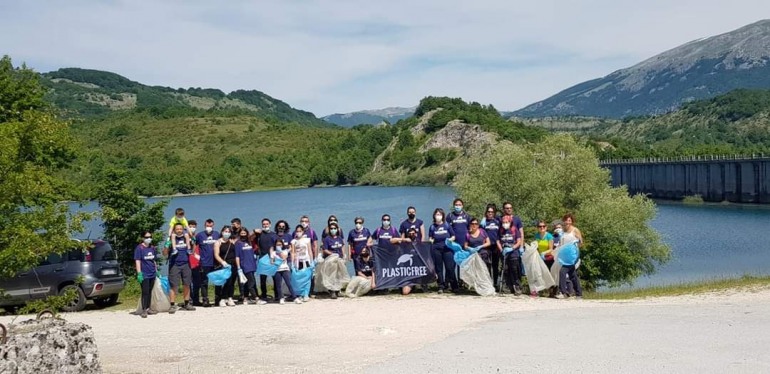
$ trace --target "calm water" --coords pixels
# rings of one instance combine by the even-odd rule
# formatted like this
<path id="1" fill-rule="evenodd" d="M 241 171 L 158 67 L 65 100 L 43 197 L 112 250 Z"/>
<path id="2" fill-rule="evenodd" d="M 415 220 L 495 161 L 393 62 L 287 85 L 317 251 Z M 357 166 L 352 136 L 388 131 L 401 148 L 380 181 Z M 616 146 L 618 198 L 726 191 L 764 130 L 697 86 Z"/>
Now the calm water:
<path id="1" fill-rule="evenodd" d="M 307 214 L 311 219 L 311 226 L 320 232 L 324 226 L 329 214 L 336 214 L 344 231 L 351 230 L 355 216 L 363 216 L 366 220 L 365 226 L 371 229 L 378 227 L 382 213 L 390 214 L 395 225 L 405 219 L 406 206 L 416 206 L 419 218 L 429 220 L 435 207 L 449 208 L 454 197 L 454 190 L 447 188 L 413 187 L 339 187 L 193 196 L 172 198 L 166 213 L 167 218 L 172 217 L 174 208 L 183 207 L 188 218 L 197 219 L 200 228 L 205 219 L 212 218 L 216 223 L 217 229 L 235 217 L 239 217 L 247 228 L 259 227 L 262 217 L 269 217 L 274 223 L 278 219 L 286 219 L 292 227 L 298 223 L 300 215 Z M 635 286 L 668 284 L 722 277 L 732 277 L 745 274 L 770 274 L 770 240 L 765 233 L 770 220 L 770 208 L 754 206 L 689 206 L 662 202 L 653 225 L 672 248 L 672 259 L 654 275 L 637 279 Z M 92 238 L 101 236 L 101 229 L 96 221 L 88 225 Z M 97 208 L 94 203 L 79 209 L 91 211 Z"/>

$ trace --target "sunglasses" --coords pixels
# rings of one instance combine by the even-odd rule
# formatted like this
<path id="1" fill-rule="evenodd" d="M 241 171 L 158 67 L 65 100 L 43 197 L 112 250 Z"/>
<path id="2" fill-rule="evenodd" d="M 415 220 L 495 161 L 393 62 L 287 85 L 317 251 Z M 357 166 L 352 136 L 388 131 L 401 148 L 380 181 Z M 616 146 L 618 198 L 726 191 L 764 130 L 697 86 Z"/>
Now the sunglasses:
<path id="1" fill-rule="evenodd" d="M 355 222 L 355 224 L 363 224 L 363 222 Z"/>
<path id="2" fill-rule="evenodd" d="M 479 226 L 479 223 L 477 223 L 473 222 L 475 223 L 470 223 L 471 226 Z"/>
<path id="3" fill-rule="evenodd" d="M 548 226 L 543 225 L 539 225 L 536 227 L 541 228 L 545 228 Z"/>
<path id="4" fill-rule="evenodd" d="M 152 239 L 152 236 L 145 236 L 142 238 L 147 239 Z"/>

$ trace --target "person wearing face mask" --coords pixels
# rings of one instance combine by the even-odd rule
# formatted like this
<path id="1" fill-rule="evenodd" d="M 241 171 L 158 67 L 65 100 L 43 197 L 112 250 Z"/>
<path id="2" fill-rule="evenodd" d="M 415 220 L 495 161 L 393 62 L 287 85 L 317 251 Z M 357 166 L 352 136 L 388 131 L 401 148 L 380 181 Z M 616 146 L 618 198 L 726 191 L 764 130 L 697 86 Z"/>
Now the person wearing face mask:
<path id="1" fill-rule="evenodd" d="M 214 253 L 217 266 L 216 270 L 226 267 L 232 267 L 236 265 L 236 259 L 235 238 L 232 234 L 232 229 L 228 226 L 224 226 L 221 231 L 221 238 L 215 244 Z M 221 307 L 228 306 L 236 306 L 233 299 L 234 293 L 234 289 L 238 276 L 237 272 L 233 270 L 230 278 L 228 278 L 224 285 L 215 287 L 215 304 Z"/>
<path id="2" fill-rule="evenodd" d="M 345 242 L 341 235 L 339 227 L 336 222 L 331 222 L 328 228 L 329 235 L 323 239 L 322 252 L 322 256 L 325 260 L 328 256 L 335 255 L 344 260 L 344 252 Z M 340 289 L 330 289 L 329 291 L 332 299 L 338 299 Z"/>
<path id="3" fill-rule="evenodd" d="M 354 265 L 356 276 L 352 278 L 345 291 L 348 297 L 355 297 L 362 296 L 371 291 L 376 286 L 374 274 L 375 275 L 374 263 L 369 248 L 364 247 L 359 254 L 361 254 L 354 259 Z"/>
<path id="4" fill-rule="evenodd" d="M 274 282 L 276 297 L 278 300 L 279 304 L 285 304 L 285 299 L 282 286 L 285 285 L 288 289 L 290 297 L 297 304 L 302 304 L 302 298 L 297 295 L 291 283 L 291 273 L 289 263 L 295 256 L 292 250 L 293 246 L 285 248 L 282 240 L 278 239 L 270 255 L 271 263 L 275 263 L 276 259 L 280 259 L 281 263 L 278 267 L 277 271 L 274 277 Z"/>
<path id="5" fill-rule="evenodd" d="M 402 238 L 406 238 L 409 230 L 411 229 L 415 230 L 417 234 L 415 239 L 421 242 L 425 241 L 425 230 L 423 221 L 417 218 L 416 217 L 416 209 L 411 206 L 407 208 L 407 219 L 403 221 L 400 225 L 399 232 Z"/>
<path id="6" fill-rule="evenodd" d="M 157 257 L 157 250 L 152 244 L 153 239 L 151 232 L 145 231 L 142 236 L 143 240 L 136 247 L 134 253 L 134 257 L 137 275 L 137 280 L 140 284 L 141 288 L 141 309 L 142 307 L 141 317 L 146 319 L 148 315 L 157 314 L 150 309 L 152 292 L 156 278 L 157 268 L 155 261 Z"/>
<path id="7" fill-rule="evenodd" d="M 281 241 L 289 244 L 292 255 L 291 259 L 293 263 L 293 268 L 300 270 L 310 267 L 313 260 L 312 253 L 312 245 L 310 239 L 304 234 L 304 228 L 299 224 L 295 229 L 294 233 L 294 238 L 292 238 L 288 241 Z M 309 295 L 310 291 L 306 294 L 298 295 L 303 301 L 307 302 L 310 300 Z M 309 290 L 313 290 L 315 285 L 314 278 L 311 278 L 311 285 Z"/>
<path id="8" fill-rule="evenodd" d="M 493 204 L 487 204 L 485 212 L 485 216 L 481 223 L 482 227 L 489 238 L 491 245 L 478 252 L 487 266 L 494 285 L 498 284 L 497 280 L 499 276 L 499 271 L 500 253 L 497 249 L 497 242 L 499 239 L 499 235 L 501 226 L 501 222 L 496 216 L 496 206 Z"/>
<path id="9" fill-rule="evenodd" d="M 327 226 L 323 229 L 321 240 L 325 239 L 329 234 L 329 226 L 333 223 L 337 224 L 339 228 L 339 223 L 337 217 L 334 215 L 330 215 L 327 220 Z M 343 231 L 340 227 L 339 230 L 339 235 L 342 236 Z"/>
<path id="10" fill-rule="evenodd" d="M 235 247 L 236 251 L 236 266 L 238 270 L 239 276 L 243 275 L 247 280 L 241 291 L 245 298 L 245 302 L 251 305 L 257 304 L 257 297 L 255 273 L 256 272 L 257 264 L 255 257 L 255 252 L 249 240 L 249 233 L 247 229 L 241 228 L 239 235 L 239 239 L 236 243 Z"/>
<path id="11" fill-rule="evenodd" d="M 464 210 L 464 202 L 458 198 L 453 201 L 453 210 L 449 215 L 447 221 L 452 227 L 455 233 L 456 241 L 463 249 L 467 238 L 468 230 L 471 217 Z"/>
<path id="12" fill-rule="evenodd" d="M 316 258 L 319 252 L 318 249 L 318 237 L 314 229 L 311 228 L 310 224 L 310 220 L 307 215 L 303 215 L 300 219 L 300 226 L 303 226 L 304 235 L 310 239 L 312 248 L 313 257 Z"/>
<path id="13" fill-rule="evenodd" d="M 354 261 L 360 254 L 364 248 L 371 247 L 372 243 L 372 239 L 370 231 L 364 227 L 364 217 L 356 217 L 354 220 L 354 229 L 350 230 L 347 239 L 350 256 Z"/>
<path id="14" fill-rule="evenodd" d="M 501 222 L 503 217 L 509 217 L 511 221 L 512 226 L 518 229 L 520 233 L 519 233 L 522 238 L 524 238 L 523 225 L 521 219 L 516 215 L 514 215 L 512 203 L 507 201 L 503 203 L 503 213 L 501 217 L 499 217 Z"/>
<path id="15" fill-rule="evenodd" d="M 279 221 L 276 225 L 276 230 L 278 233 L 271 232 L 271 221 L 267 218 L 263 218 L 261 222 L 261 229 L 254 229 L 254 240 L 258 248 L 258 255 L 260 258 L 264 256 L 269 256 L 276 242 L 279 238 L 279 235 L 287 235 L 288 222 L 284 221 Z M 267 290 L 267 275 L 260 274 L 259 278 L 260 288 L 258 304 L 262 305 L 267 304 L 268 297 Z M 286 237 L 283 242 L 287 242 Z M 290 241 L 290 234 L 288 234 Z"/>
<path id="16" fill-rule="evenodd" d="M 190 238 L 188 234 L 184 232 L 184 228 L 181 223 L 177 223 L 174 228 L 174 232 L 171 238 L 171 248 L 166 249 L 164 255 L 166 255 L 169 261 L 169 282 L 170 288 L 169 297 L 171 305 L 169 312 L 171 314 L 175 313 L 179 308 L 175 305 L 176 293 L 181 284 L 183 287 L 183 295 L 184 303 L 182 309 L 188 311 L 194 311 L 195 307 L 191 303 L 191 292 L 192 274 L 189 259 L 193 252 L 190 243 Z"/>
<path id="17" fill-rule="evenodd" d="M 497 244 L 497 248 L 501 252 L 503 260 L 503 275 L 510 292 L 517 296 L 521 295 L 521 271 L 522 265 L 520 249 L 523 243 L 523 239 L 518 229 L 512 225 L 512 216 L 503 216 L 502 221 L 502 226 Z"/>
<path id="18" fill-rule="evenodd" d="M 409 239 L 400 237 L 398 232 L 395 228 L 391 226 L 391 216 L 385 213 L 382 217 L 382 223 L 381 227 L 377 228 L 371 237 L 378 242 L 378 247 L 383 248 L 392 248 L 392 244 L 398 244 L 409 241 Z"/>
<path id="19" fill-rule="evenodd" d="M 443 293 L 450 285 L 452 292 L 457 292 L 459 288 L 454 269 L 456 265 L 454 261 L 454 254 L 452 250 L 446 247 L 445 242 L 448 238 L 451 242 L 455 240 L 455 233 L 451 225 L 445 221 L 445 214 L 442 208 L 436 208 L 433 214 L 434 219 L 433 223 L 429 228 L 428 236 L 431 243 L 432 252 L 438 281 L 438 293 Z"/>
<path id="20" fill-rule="evenodd" d="M 214 245 L 220 238 L 220 233 L 214 229 L 214 221 L 209 218 L 204 223 L 205 226 L 202 232 L 197 233 L 195 237 L 200 258 L 200 264 L 197 272 L 193 271 L 193 282 L 192 293 L 193 305 L 200 304 L 204 307 L 211 307 L 208 291 L 208 273 L 214 270 Z M 202 295 L 203 302 L 199 303 Z"/>
<path id="21" fill-rule="evenodd" d="M 560 244 L 562 233 L 563 235 L 563 224 L 560 222 L 556 222 L 554 225 L 553 242 L 553 246 L 554 248 L 558 248 Z"/>

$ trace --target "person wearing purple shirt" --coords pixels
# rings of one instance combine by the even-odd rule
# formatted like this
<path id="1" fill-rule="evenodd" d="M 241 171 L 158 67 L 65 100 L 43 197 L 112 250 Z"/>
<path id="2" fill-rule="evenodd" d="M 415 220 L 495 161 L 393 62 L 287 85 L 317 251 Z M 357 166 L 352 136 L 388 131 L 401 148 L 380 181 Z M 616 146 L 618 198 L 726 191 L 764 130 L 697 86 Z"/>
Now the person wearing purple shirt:
<path id="1" fill-rule="evenodd" d="M 491 245 L 480 252 L 480 255 L 487 265 L 489 272 L 494 284 L 496 285 L 499 274 L 500 253 L 497 249 L 497 243 L 501 226 L 501 221 L 496 216 L 496 206 L 493 204 L 488 204 L 486 208 L 485 217 L 481 222 L 482 227 L 486 233 L 490 240 Z"/>
<path id="2" fill-rule="evenodd" d="M 310 220 L 307 215 L 303 215 L 300 219 L 300 224 L 304 230 L 304 236 L 309 238 L 311 240 L 311 244 L 313 252 L 313 256 L 314 258 L 318 256 L 318 237 L 316 233 L 310 226 Z"/>
<path id="3" fill-rule="evenodd" d="M 480 229 L 480 223 L 478 219 L 472 218 L 469 224 L 469 230 L 464 248 L 464 249 L 479 252 L 484 249 L 489 247 L 491 243 L 485 231 Z"/>
<path id="4" fill-rule="evenodd" d="M 202 305 L 204 307 L 211 307 L 208 295 L 208 273 L 212 272 L 214 268 L 214 245 L 220 237 L 220 233 L 214 229 L 214 221 L 208 218 L 205 222 L 205 230 L 196 234 L 195 240 L 199 248 L 200 261 L 200 265 L 197 272 L 193 270 L 193 275 L 192 298 L 194 306 Z M 203 299 L 203 304 L 200 303 L 200 295 Z"/>
<path id="5" fill-rule="evenodd" d="M 455 293 L 459 288 L 455 273 L 454 253 L 451 249 L 446 247 L 445 241 L 448 239 L 451 241 L 455 240 L 455 234 L 452 226 L 445 221 L 445 214 L 442 208 L 438 208 L 434 210 L 434 223 L 430 226 L 428 235 L 431 243 L 432 253 L 438 279 L 439 293 L 443 293 L 447 288 L 447 282 Z"/>
<path id="6" fill-rule="evenodd" d="M 271 221 L 267 218 L 263 218 L 261 222 L 261 229 L 254 229 L 253 243 L 258 249 L 258 257 L 269 256 L 278 238 L 283 239 L 287 244 L 292 239 L 292 234 L 288 232 L 288 223 L 283 220 L 278 221 L 275 226 L 276 233 L 271 232 Z M 258 304 L 263 305 L 267 303 L 267 283 L 268 279 L 267 275 L 260 274 L 259 279 L 260 286 L 259 293 L 259 299 Z"/>
<path id="7" fill-rule="evenodd" d="M 453 201 L 453 211 L 449 215 L 447 221 L 452 227 L 455 233 L 456 242 L 463 248 L 466 240 L 471 217 L 464 211 L 464 202 L 458 198 Z"/>
<path id="8" fill-rule="evenodd" d="M 385 213 L 382 217 L 382 226 L 376 229 L 372 236 L 372 238 L 378 242 L 378 247 L 390 249 L 393 244 L 398 244 L 406 240 L 406 239 L 400 237 L 398 232 L 391 224 L 391 216 Z"/>
<path id="9" fill-rule="evenodd" d="M 137 280 L 141 286 L 141 303 L 142 307 L 141 318 L 147 318 L 148 314 L 157 314 L 150 309 L 152 289 L 156 278 L 157 268 L 155 261 L 157 257 L 157 250 L 152 244 L 152 233 L 148 231 L 143 233 L 143 239 L 141 243 L 135 247 L 134 257 L 137 275 Z"/>
<path id="10" fill-rule="evenodd" d="M 257 263 L 255 257 L 255 252 L 249 240 L 249 233 L 247 229 L 242 228 L 239 235 L 239 240 L 235 243 L 236 255 L 236 267 L 238 268 L 239 276 L 242 274 L 247 280 L 243 287 L 242 292 L 247 303 L 252 305 L 257 303 L 256 301 L 257 297 L 255 273 L 257 268 Z"/>
<path id="11" fill-rule="evenodd" d="M 354 221 L 355 226 L 349 233 L 347 239 L 351 259 L 356 260 L 364 248 L 371 247 L 371 239 L 372 239 L 370 231 L 364 227 L 364 217 L 356 217 Z"/>
<path id="12" fill-rule="evenodd" d="M 323 259 L 336 253 L 340 258 L 344 259 L 345 257 L 343 252 L 345 244 L 344 240 L 340 234 L 340 230 L 338 225 L 336 222 L 332 222 L 328 228 L 328 236 L 323 239 L 322 253 Z"/>
<path id="13" fill-rule="evenodd" d="M 189 257 L 193 252 L 190 243 L 190 238 L 188 234 L 184 232 L 184 227 L 180 222 L 174 225 L 174 232 L 171 237 L 171 248 L 167 248 L 165 254 L 169 259 L 169 283 L 170 287 L 169 298 L 171 302 L 171 306 L 169 310 L 169 314 L 175 313 L 178 309 L 175 303 L 176 292 L 180 284 L 183 286 L 183 295 L 184 303 L 182 309 L 189 311 L 194 311 L 195 307 L 191 304 L 191 293 L 192 273 L 189 261 Z"/>
<path id="14" fill-rule="evenodd" d="M 403 221 L 400 225 L 399 232 L 402 238 L 406 238 L 409 230 L 414 229 L 417 234 L 417 240 L 421 242 L 425 241 L 425 233 L 424 224 L 422 220 L 416 218 L 416 209 L 411 206 L 407 208 L 407 219 Z"/>
<path id="15" fill-rule="evenodd" d="M 522 265 L 520 251 L 523 241 L 520 231 L 516 227 L 512 225 L 512 216 L 503 216 L 501 229 L 497 246 L 503 255 L 504 267 L 505 270 L 503 275 L 509 290 L 517 296 L 521 294 L 521 271 Z"/>
<path id="16" fill-rule="evenodd" d="M 498 217 L 501 222 L 502 222 L 503 217 L 511 217 L 511 225 L 519 230 L 519 235 L 524 239 L 523 225 L 521 219 L 517 216 L 513 214 L 513 210 L 512 203 L 506 201 L 503 204 L 503 212 L 502 216 Z"/>

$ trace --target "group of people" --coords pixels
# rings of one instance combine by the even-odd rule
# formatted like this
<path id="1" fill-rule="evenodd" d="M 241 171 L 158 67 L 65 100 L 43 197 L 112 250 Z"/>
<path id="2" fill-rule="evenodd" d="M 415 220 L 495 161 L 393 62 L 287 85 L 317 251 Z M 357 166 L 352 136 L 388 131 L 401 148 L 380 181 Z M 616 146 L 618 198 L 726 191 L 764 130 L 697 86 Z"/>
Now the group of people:
<path id="1" fill-rule="evenodd" d="M 407 218 L 396 228 L 388 214 L 382 215 L 380 225 L 374 230 L 367 229 L 364 217 L 355 217 L 353 228 L 345 235 L 336 217 L 332 214 L 320 234 L 310 226 L 310 217 L 302 216 L 294 228 L 285 220 L 272 221 L 264 217 L 259 228 L 248 230 L 237 217 L 217 230 L 213 219 L 207 219 L 199 232 L 196 220 L 186 220 L 184 209 L 178 208 L 170 221 L 166 241 L 160 251 L 168 261 L 169 298 L 171 302 L 170 314 L 180 309 L 192 311 L 198 306 L 236 306 L 235 289 L 240 289 L 239 302 L 247 304 L 266 304 L 269 299 L 267 285 L 268 275 L 260 274 L 257 288 L 257 270 L 260 259 L 267 259 L 278 266 L 274 276 L 274 301 L 281 304 L 289 301 L 299 304 L 310 300 L 311 292 L 300 293 L 292 287 L 291 272 L 309 268 L 332 255 L 354 263 L 356 284 L 364 283 L 372 290 L 376 285 L 375 264 L 372 253 L 373 248 L 387 248 L 406 242 L 430 242 L 439 294 L 448 291 L 456 293 L 461 289 L 453 250 L 447 246 L 447 241 L 455 243 L 465 250 L 477 252 L 486 265 L 498 292 L 502 292 L 503 278 L 509 291 L 517 296 L 522 294 L 524 231 L 521 219 L 513 213 L 513 204 L 504 202 L 500 213 L 494 204 L 488 204 L 483 219 L 473 218 L 465 211 L 463 202 L 460 198 L 453 200 L 452 211 L 447 214 L 441 207 L 433 210 L 433 220 L 427 227 L 411 206 L 406 209 Z M 583 241 L 581 231 L 574 226 L 574 217 L 567 213 L 550 233 L 546 221 L 539 221 L 534 239 L 537 243 L 537 251 L 549 269 L 556 260 L 561 264 L 559 288 L 550 289 L 549 296 L 561 298 L 567 295 L 583 296 L 576 272 L 578 253 L 555 257 L 556 249 L 567 244 L 576 249 Z M 153 232 L 144 233 L 134 255 L 138 281 L 142 289 L 141 316 L 145 318 L 155 312 L 150 309 L 151 292 L 157 277 L 160 253 L 153 243 Z M 229 267 L 234 270 L 223 285 L 216 286 L 213 304 L 209 294 L 208 273 Z M 175 305 L 176 293 L 182 286 L 184 304 Z M 331 299 L 338 298 L 340 290 L 328 290 Z M 402 288 L 402 293 L 409 294 L 412 286 Z M 315 277 L 311 279 L 310 290 L 315 289 Z M 427 292 L 427 282 L 421 287 Z M 536 297 L 539 293 L 532 291 L 531 296 Z"/>

